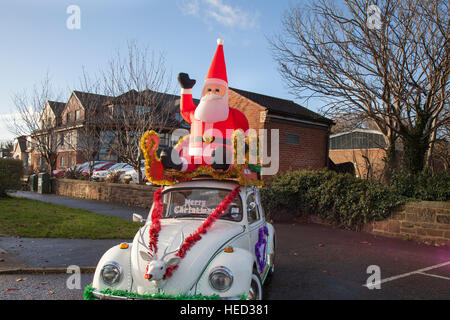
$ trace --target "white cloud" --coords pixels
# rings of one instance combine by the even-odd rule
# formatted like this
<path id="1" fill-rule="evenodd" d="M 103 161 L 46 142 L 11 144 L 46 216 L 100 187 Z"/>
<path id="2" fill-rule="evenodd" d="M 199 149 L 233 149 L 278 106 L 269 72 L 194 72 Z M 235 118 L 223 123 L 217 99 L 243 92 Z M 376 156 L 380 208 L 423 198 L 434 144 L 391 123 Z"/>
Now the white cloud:
<path id="1" fill-rule="evenodd" d="M 196 15 L 198 14 L 200 9 L 200 5 L 199 0 L 182 0 L 179 2 L 179 6 L 183 13 L 189 15 Z"/>
<path id="2" fill-rule="evenodd" d="M 257 22 L 259 14 L 257 11 L 251 13 L 247 12 L 236 6 L 234 7 L 230 5 L 224 4 L 222 0 L 181 0 L 180 7 L 183 12 L 188 15 L 203 17 L 207 23 L 216 22 L 227 27 L 236 27 L 242 29 L 251 29 L 257 27 Z"/>

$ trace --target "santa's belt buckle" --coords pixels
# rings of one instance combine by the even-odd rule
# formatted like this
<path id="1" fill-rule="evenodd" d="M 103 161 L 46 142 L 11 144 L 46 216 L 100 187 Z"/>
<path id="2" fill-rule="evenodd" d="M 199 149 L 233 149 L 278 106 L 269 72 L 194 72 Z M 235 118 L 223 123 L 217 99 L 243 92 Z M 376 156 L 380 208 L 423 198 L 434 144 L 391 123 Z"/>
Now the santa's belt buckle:
<path id="1" fill-rule="evenodd" d="M 208 143 L 208 144 L 213 142 L 215 137 L 213 136 L 204 136 L 203 134 L 202 139 L 203 137 L 203 142 Z"/>

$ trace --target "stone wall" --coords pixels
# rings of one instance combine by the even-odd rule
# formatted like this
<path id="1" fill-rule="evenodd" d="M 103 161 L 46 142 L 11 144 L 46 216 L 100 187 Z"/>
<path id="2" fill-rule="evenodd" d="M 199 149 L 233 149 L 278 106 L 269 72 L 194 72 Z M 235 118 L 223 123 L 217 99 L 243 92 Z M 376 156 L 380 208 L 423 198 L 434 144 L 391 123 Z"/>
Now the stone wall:
<path id="1" fill-rule="evenodd" d="M 366 224 L 362 230 L 377 235 L 413 240 L 429 244 L 439 245 L 450 244 L 450 202 L 420 201 L 422 202 L 410 202 L 396 210 L 390 218 L 382 221 L 378 221 Z"/>
<path id="2" fill-rule="evenodd" d="M 52 185 L 52 189 L 55 194 L 77 198 L 96 200 L 100 200 L 109 202 L 118 203 L 130 206 L 136 206 L 146 208 L 150 208 L 153 200 L 153 193 L 156 188 L 151 186 L 145 185 L 120 184 L 100 182 L 95 182 L 79 180 L 61 179 L 53 179 Z"/>

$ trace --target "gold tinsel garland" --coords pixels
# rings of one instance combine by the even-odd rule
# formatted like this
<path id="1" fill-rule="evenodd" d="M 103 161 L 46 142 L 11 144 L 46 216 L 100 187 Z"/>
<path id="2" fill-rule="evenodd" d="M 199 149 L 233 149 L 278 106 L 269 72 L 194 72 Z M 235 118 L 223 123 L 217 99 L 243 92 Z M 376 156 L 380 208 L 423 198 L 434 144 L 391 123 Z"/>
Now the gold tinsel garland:
<path id="1" fill-rule="evenodd" d="M 227 172 L 219 172 L 208 166 L 201 166 L 190 172 L 184 172 L 168 170 L 163 170 L 163 180 L 153 180 L 151 173 L 152 162 L 160 162 L 160 160 L 157 156 L 156 152 L 159 142 L 158 134 L 154 131 L 150 130 L 143 135 L 141 139 L 141 149 L 143 150 L 145 159 L 145 170 L 147 178 L 152 184 L 161 185 L 170 185 L 204 175 L 210 176 L 214 179 L 221 180 L 233 179 L 237 178 L 240 185 L 247 186 L 252 186 L 263 187 L 263 180 L 252 180 L 246 179 L 242 173 L 243 169 L 248 166 L 249 152 L 248 150 L 245 154 L 245 165 L 241 164 L 234 164 Z M 236 130 L 233 134 L 232 138 L 233 142 L 233 147 L 235 159 L 237 159 L 238 149 L 240 149 L 242 154 L 243 143 L 239 144 L 238 143 L 240 137 L 241 141 L 245 141 L 244 133 L 240 130 Z M 180 139 L 176 145 L 175 148 L 181 144 L 185 140 L 190 137 L 187 135 Z M 256 139 L 256 143 L 259 141 L 257 136 L 247 137 L 248 144 L 252 139 Z M 151 140 L 149 146 L 147 143 L 148 139 Z M 257 165 L 260 165 L 259 160 Z"/>

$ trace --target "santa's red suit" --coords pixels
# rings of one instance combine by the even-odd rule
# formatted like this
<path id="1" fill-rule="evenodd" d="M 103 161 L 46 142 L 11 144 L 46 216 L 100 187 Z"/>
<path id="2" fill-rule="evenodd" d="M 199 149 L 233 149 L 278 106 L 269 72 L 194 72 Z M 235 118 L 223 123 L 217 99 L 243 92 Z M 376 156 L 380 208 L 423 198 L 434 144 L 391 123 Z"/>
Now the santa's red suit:
<path id="1" fill-rule="evenodd" d="M 189 139 L 185 139 L 176 148 L 181 158 L 182 164 L 182 171 L 189 172 L 202 165 L 210 165 L 213 150 L 219 147 L 225 147 L 232 151 L 232 135 L 234 131 L 240 129 L 246 132 L 249 128 L 248 120 L 244 114 L 236 109 L 229 107 L 228 102 L 228 84 L 223 49 L 223 41 L 218 38 L 218 46 L 206 78 L 204 90 L 199 105 L 196 107 L 193 102 L 192 93 L 192 87 L 195 82 L 194 80 L 190 80 L 188 76 L 184 74 L 192 83 L 183 87 L 183 81 L 179 81 L 182 85 L 180 107 L 180 112 L 185 121 L 191 124 Z"/>

